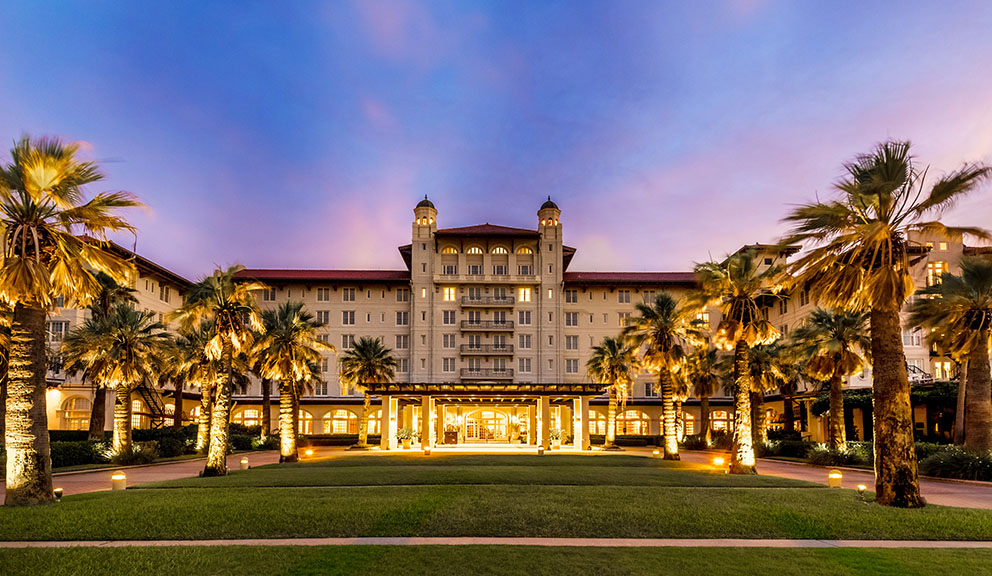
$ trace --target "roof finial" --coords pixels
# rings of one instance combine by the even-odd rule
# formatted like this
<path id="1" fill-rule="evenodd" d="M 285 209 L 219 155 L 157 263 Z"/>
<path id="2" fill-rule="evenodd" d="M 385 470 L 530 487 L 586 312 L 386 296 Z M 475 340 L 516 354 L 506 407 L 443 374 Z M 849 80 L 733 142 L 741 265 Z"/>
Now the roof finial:
<path id="1" fill-rule="evenodd" d="M 428 195 L 426 194 L 425 193 L 424 199 L 426 200 L 428 199 Z"/>
<path id="2" fill-rule="evenodd" d="M 548 195 L 548 201 L 551 201 L 551 197 L 552 196 Z"/>

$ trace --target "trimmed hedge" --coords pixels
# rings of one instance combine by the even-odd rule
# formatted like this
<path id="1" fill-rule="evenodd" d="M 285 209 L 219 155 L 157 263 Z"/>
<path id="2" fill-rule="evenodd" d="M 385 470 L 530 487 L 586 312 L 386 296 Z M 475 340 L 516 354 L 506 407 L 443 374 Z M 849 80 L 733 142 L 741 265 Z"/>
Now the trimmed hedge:
<path id="1" fill-rule="evenodd" d="M 98 463 L 106 461 L 101 452 L 102 445 L 90 442 L 85 441 L 54 441 L 50 443 L 52 464 L 53 468 L 57 468 Z"/>
<path id="2" fill-rule="evenodd" d="M 313 435 L 299 435 L 298 441 L 301 446 L 351 446 L 357 444 L 358 440 L 358 434 L 317 434 Z M 367 443 L 370 445 L 378 445 L 381 441 L 381 435 L 368 434 Z"/>
<path id="3" fill-rule="evenodd" d="M 954 446 L 945 448 L 920 461 L 919 466 L 920 473 L 924 475 L 949 478 L 969 480 L 992 481 L 992 453 L 972 451 L 961 447 Z"/>

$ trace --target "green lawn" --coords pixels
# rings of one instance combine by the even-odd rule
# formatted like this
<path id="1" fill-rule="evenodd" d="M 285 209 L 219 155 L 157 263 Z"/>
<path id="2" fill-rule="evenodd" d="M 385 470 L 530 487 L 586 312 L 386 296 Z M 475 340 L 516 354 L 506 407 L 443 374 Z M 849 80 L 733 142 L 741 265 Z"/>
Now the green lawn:
<path id="1" fill-rule="evenodd" d="M 120 575 L 143 574 L 186 575 L 190 574 L 289 575 L 380 575 L 385 574 L 459 576 L 479 574 L 507 576 L 536 576 L 565 574 L 630 575 L 736 575 L 775 574 L 779 576 L 827 574 L 836 575 L 932 575 L 936 569 L 949 574 L 982 574 L 992 565 L 992 550 L 792 549 L 744 549 L 722 548 L 682 549 L 553 548 L 485 546 L 373 547 L 282 547 L 63 549 L 41 550 L 0 550 L 0 564 L 5 575 Z"/>
<path id="2" fill-rule="evenodd" d="M 921 510 L 898 510 L 861 502 L 854 492 L 769 477 L 742 477 L 711 473 L 698 466 L 633 456 L 506 455 L 425 457 L 415 454 L 394 456 L 354 455 L 292 465 L 264 467 L 218 479 L 192 479 L 157 485 L 157 489 L 130 489 L 123 493 L 102 492 L 67 497 L 60 503 L 42 507 L 0 510 L 0 540 L 95 539 L 185 539 L 356 536 L 703 537 L 909 539 L 937 539 L 992 540 L 992 511 L 931 506 Z"/>

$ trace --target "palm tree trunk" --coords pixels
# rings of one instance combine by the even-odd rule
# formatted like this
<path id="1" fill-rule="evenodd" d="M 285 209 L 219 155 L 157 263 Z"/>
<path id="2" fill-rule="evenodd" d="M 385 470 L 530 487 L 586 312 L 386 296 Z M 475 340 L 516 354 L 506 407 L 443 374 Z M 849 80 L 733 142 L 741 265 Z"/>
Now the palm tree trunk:
<path id="1" fill-rule="evenodd" d="M 262 415 L 261 430 L 260 434 L 263 441 L 270 435 L 271 409 L 271 381 L 267 379 L 262 379 L 261 383 L 262 393 Z"/>
<path id="2" fill-rule="evenodd" d="M 364 392 L 363 407 L 362 413 L 359 424 L 359 436 L 357 446 L 362 448 L 367 447 L 368 427 L 368 419 L 370 408 L 371 396 L 366 392 Z"/>
<path id="3" fill-rule="evenodd" d="M 701 406 L 701 434 L 708 448 L 711 444 L 712 439 L 711 436 L 711 426 L 710 415 L 709 396 L 703 396 L 700 398 Z"/>
<path id="4" fill-rule="evenodd" d="M 94 396 L 89 423 L 88 440 L 101 443 L 104 439 L 106 414 L 106 389 L 105 387 L 94 384 Z"/>
<path id="5" fill-rule="evenodd" d="M 959 382 L 955 418 L 953 443 L 959 445 L 963 444 L 966 437 L 965 422 L 968 360 L 965 359 L 959 374 Z"/>
<path id="6" fill-rule="evenodd" d="M 680 460 L 678 449 L 677 426 L 674 401 L 674 392 L 670 373 L 667 368 L 663 368 L 660 372 L 659 381 L 662 404 L 662 414 L 664 445 L 664 459 L 669 460 Z"/>
<path id="7" fill-rule="evenodd" d="M 204 477 L 227 475 L 227 468 L 226 459 L 227 455 L 232 385 L 232 360 L 233 352 L 231 343 L 224 342 L 220 359 L 221 367 L 219 376 L 216 386 L 215 396 L 210 421 L 210 438 L 206 464 L 203 473 Z"/>
<path id="8" fill-rule="evenodd" d="M 965 447 L 984 452 L 992 451 L 992 381 L 990 381 L 990 363 L 988 350 L 989 330 L 980 330 L 977 341 L 969 355 L 968 364 L 965 419 Z"/>
<path id="9" fill-rule="evenodd" d="M 751 381 L 749 373 L 749 347 L 745 340 L 740 340 L 735 345 L 734 364 L 735 392 L 734 429 L 731 459 L 729 470 L 730 474 L 752 474 L 756 473 L 754 452 L 751 434 L 751 412 L 750 399 Z"/>
<path id="10" fill-rule="evenodd" d="M 280 401 L 279 420 L 280 444 L 280 463 L 287 462 L 295 462 L 299 460 L 297 440 L 297 432 L 293 415 L 295 405 L 292 385 L 280 379 L 279 384 Z"/>
<path id="11" fill-rule="evenodd" d="M 612 448 L 616 447 L 617 408 L 617 396 L 615 388 L 612 385 L 609 390 L 609 396 L 607 420 L 607 424 L 604 444 L 604 448 Z"/>
<path id="12" fill-rule="evenodd" d="M 182 419 L 184 399 L 184 382 L 182 378 L 177 378 L 174 383 L 175 391 L 174 405 L 173 426 L 174 428 L 178 428 L 182 427 Z"/>
<path id="13" fill-rule="evenodd" d="M 199 453 L 204 453 L 209 445 L 212 401 L 212 387 L 206 386 L 201 386 L 200 413 L 198 421 L 198 425 L 196 445 L 196 451 Z"/>
<path id="14" fill-rule="evenodd" d="M 6 407 L 7 393 L 7 383 L 8 379 L 5 373 L 0 379 L 0 438 L 4 438 L 5 434 Z"/>
<path id="15" fill-rule="evenodd" d="M 829 384 L 829 393 L 830 409 L 828 430 L 828 439 L 830 450 L 846 450 L 846 434 L 844 418 L 844 406 L 842 385 L 843 381 L 840 374 L 835 370 L 831 376 Z"/>
<path id="16" fill-rule="evenodd" d="M 114 412 L 113 432 L 112 449 L 115 454 L 130 454 L 132 447 L 131 431 L 132 409 L 130 388 L 123 385 L 119 384 L 115 390 L 116 399 L 115 403 Z"/>
<path id="17" fill-rule="evenodd" d="M 50 449 L 47 418 L 46 394 L 45 327 L 46 311 L 39 307 L 29 307 L 19 303 L 15 306 L 12 325 L 5 420 L 6 480 L 5 506 L 33 505 L 53 500 Z"/>
<path id="18" fill-rule="evenodd" d="M 879 504 L 900 507 L 921 507 L 925 504 L 920 496 L 914 440 L 910 388 L 902 343 L 898 303 L 893 300 L 886 303 L 880 303 L 872 308 L 870 315 L 871 348 L 874 361 L 873 378 L 874 450 L 875 456 L 876 500 Z"/>
<path id="19" fill-rule="evenodd" d="M 787 396 L 783 395 L 783 404 L 784 430 L 788 433 L 794 433 L 795 429 L 794 420 L 795 418 L 793 402 L 791 396 Z"/>
<path id="20" fill-rule="evenodd" d="M 752 390 L 750 395 L 752 430 L 752 446 L 763 446 L 767 441 L 767 426 L 764 408 L 764 393 Z"/>

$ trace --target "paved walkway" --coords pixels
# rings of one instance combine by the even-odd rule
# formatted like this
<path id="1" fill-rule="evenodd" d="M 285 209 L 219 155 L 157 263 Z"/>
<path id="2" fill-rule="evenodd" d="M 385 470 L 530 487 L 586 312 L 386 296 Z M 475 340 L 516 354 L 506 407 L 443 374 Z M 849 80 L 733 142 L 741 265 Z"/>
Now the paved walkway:
<path id="1" fill-rule="evenodd" d="M 920 479 L 921 493 L 928 503 L 937 505 L 974 508 L 992 509 L 992 483 L 965 482 L 950 480 Z M 758 460 L 757 467 L 759 474 L 802 480 L 823 484 L 827 484 L 827 475 L 829 468 L 762 458 Z M 874 491 L 875 480 L 873 471 L 843 468 L 842 488 L 856 489 L 858 484 L 866 485 L 869 491 Z M 683 461 L 700 464 L 710 464 L 719 453 L 715 452 L 681 451 L 681 457 Z"/>
<path id="2" fill-rule="evenodd" d="M 56 473 L 53 477 L 53 487 L 62 487 L 65 495 L 111 490 L 110 476 L 123 469 L 127 477 L 128 486 L 142 483 L 163 481 L 198 476 L 204 468 L 205 458 L 194 459 L 143 466 L 116 468 L 110 467 L 92 471 Z M 241 457 L 248 457 L 251 465 L 256 466 L 278 462 L 279 456 L 278 450 L 229 455 L 227 461 L 229 469 L 238 470 Z M 5 493 L 4 486 L 0 482 L 0 501 Z"/>
<path id="3" fill-rule="evenodd" d="M 0 548 L 95 547 L 150 547 L 183 546 L 207 547 L 224 546 L 455 546 L 481 545 L 561 547 L 684 547 L 690 548 L 711 547 L 778 548 L 952 548 L 958 549 L 973 548 L 992 549 L 992 542 L 986 541 L 811 540 L 762 539 L 644 539 L 576 538 L 533 538 L 461 537 L 443 538 L 421 537 L 358 537 L 354 538 L 330 538 L 206 540 L 54 541 L 0 542 Z"/>

